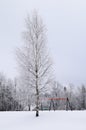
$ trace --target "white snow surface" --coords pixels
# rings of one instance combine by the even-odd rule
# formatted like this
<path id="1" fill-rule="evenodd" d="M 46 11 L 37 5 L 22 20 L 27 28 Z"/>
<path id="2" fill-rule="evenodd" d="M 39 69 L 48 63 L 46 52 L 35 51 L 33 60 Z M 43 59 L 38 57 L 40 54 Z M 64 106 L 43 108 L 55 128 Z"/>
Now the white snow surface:
<path id="1" fill-rule="evenodd" d="M 39 117 L 35 117 L 35 112 L 0 112 L 0 130 L 86 130 L 86 111 L 54 111 L 56 112 L 52 111 L 48 112 L 49 111 L 42 111 L 44 112 L 40 112 L 40 116 Z"/>

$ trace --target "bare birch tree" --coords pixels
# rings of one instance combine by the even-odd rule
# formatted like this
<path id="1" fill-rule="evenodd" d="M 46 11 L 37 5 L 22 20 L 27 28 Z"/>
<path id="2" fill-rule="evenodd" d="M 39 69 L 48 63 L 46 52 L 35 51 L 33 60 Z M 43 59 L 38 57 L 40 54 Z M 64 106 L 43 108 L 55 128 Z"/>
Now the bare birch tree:
<path id="1" fill-rule="evenodd" d="M 39 116 L 39 97 L 41 93 L 41 92 L 45 91 L 51 80 L 50 77 L 51 66 L 52 64 L 47 51 L 46 48 L 46 29 L 44 25 L 42 20 L 39 15 L 35 12 L 36 13 L 33 13 L 32 17 L 28 16 L 25 22 L 26 22 L 26 30 L 24 32 L 24 37 L 25 43 L 23 47 L 23 48 L 17 50 L 17 54 L 19 63 L 21 70 L 21 74 L 23 78 L 21 79 L 25 80 L 24 85 L 26 81 L 26 83 L 28 86 L 29 92 L 31 93 L 35 93 L 36 102 L 36 116 Z"/>

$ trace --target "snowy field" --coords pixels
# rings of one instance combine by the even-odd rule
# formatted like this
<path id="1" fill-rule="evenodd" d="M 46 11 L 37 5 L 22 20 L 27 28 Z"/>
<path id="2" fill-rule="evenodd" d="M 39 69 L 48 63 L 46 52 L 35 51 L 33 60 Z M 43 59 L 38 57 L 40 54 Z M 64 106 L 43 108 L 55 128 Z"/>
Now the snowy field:
<path id="1" fill-rule="evenodd" d="M 35 116 L 35 112 L 0 112 L 0 130 L 86 130 L 86 111 L 71 111 L 73 112 L 69 111 L 51 111 L 49 112 L 40 112 L 40 116 L 36 118 Z"/>

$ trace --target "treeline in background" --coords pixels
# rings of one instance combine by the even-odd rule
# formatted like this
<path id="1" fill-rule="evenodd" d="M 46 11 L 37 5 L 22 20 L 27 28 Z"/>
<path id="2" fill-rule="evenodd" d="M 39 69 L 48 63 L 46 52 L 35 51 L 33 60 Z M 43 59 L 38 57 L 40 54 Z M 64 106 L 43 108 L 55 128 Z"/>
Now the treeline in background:
<path id="1" fill-rule="evenodd" d="M 39 106 L 39 110 L 66 110 L 66 100 L 48 100 L 51 98 L 55 99 L 62 98 L 68 98 L 71 107 L 72 108 L 68 107 L 68 110 L 85 110 L 86 108 L 86 87 L 85 85 L 77 86 L 72 85 L 74 84 L 70 84 L 67 86 L 63 86 L 56 81 L 53 81 L 53 82 L 50 87 L 50 89 L 45 91 L 45 92 L 40 93 L 40 99 Z M 35 110 L 35 103 L 36 105 L 35 96 L 35 91 L 34 93 L 26 88 L 22 86 L 21 87 L 18 79 L 15 79 L 14 81 L 10 79 L 6 79 L 5 74 L 4 76 L 1 72 L 0 77 L 0 111 L 26 111 Z"/>

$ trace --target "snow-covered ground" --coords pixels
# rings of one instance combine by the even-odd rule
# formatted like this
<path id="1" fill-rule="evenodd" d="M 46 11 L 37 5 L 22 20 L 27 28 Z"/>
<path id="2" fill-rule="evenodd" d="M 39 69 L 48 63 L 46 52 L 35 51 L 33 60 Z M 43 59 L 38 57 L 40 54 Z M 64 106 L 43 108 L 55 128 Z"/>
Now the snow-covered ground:
<path id="1" fill-rule="evenodd" d="M 86 130 L 86 111 L 71 111 L 73 112 L 69 111 L 52 111 L 48 112 L 46 111 L 44 112 L 40 112 L 40 116 L 36 118 L 35 116 L 35 112 L 0 112 L 0 130 Z"/>

